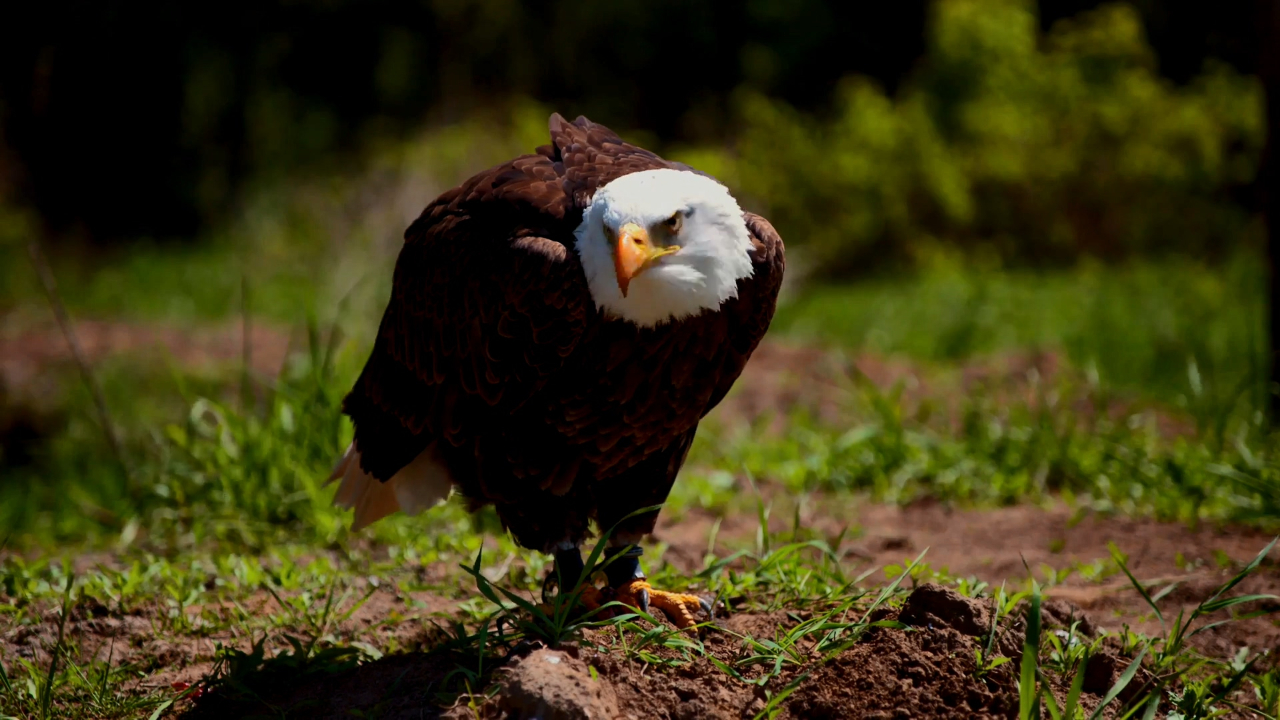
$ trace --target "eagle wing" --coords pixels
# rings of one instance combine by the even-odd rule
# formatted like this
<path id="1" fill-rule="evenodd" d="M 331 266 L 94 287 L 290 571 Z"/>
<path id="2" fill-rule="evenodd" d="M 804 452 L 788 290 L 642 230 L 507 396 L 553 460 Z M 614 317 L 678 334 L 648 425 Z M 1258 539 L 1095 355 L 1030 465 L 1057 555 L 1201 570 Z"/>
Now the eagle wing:
<path id="1" fill-rule="evenodd" d="M 369 361 L 343 406 L 354 421 L 362 468 L 385 481 L 440 437 L 456 445 L 495 414 L 512 412 L 536 392 L 563 364 L 596 314 L 576 253 L 569 248 L 574 223 L 560 175 L 545 156 L 526 156 L 481 174 L 439 198 L 408 228 L 394 274 L 393 289 Z"/>

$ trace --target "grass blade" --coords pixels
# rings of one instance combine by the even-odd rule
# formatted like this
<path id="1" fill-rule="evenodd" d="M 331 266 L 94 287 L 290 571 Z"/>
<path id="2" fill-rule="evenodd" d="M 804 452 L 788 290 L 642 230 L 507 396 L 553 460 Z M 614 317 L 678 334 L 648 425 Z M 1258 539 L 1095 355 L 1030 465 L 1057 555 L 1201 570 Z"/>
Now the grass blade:
<path id="1" fill-rule="evenodd" d="M 752 719 L 759 720 L 763 718 L 771 718 L 775 715 L 779 705 L 784 700 L 798 688 L 802 682 L 808 678 L 810 673 L 806 672 L 793 680 L 785 687 L 770 699 L 766 706 Z"/>
<path id="2" fill-rule="evenodd" d="M 1151 607 L 1162 624 L 1165 625 L 1165 619 L 1161 611 L 1158 607 L 1155 601 L 1143 585 L 1132 573 L 1129 569 L 1124 556 L 1114 544 L 1109 542 L 1108 547 L 1111 555 L 1113 559 L 1129 579 L 1131 583 L 1150 607 Z"/>
<path id="3" fill-rule="evenodd" d="M 164 702 L 156 708 L 154 712 L 150 715 L 148 720 L 158 720 L 163 714 L 167 710 L 173 705 L 174 701 L 172 698 Z"/>
<path id="4" fill-rule="evenodd" d="M 1154 720 L 1159 706 L 1161 696 L 1158 688 L 1153 690 L 1147 701 L 1146 708 L 1143 715 L 1143 720 Z"/>
<path id="5" fill-rule="evenodd" d="M 74 572 L 68 567 L 67 571 L 64 597 L 56 642 L 51 652 L 50 663 L 45 683 L 41 691 L 40 702 L 41 718 L 49 718 L 51 712 L 53 688 L 56 677 L 58 660 L 62 652 L 66 625 L 72 607 L 72 591 L 74 583 Z"/>
<path id="6" fill-rule="evenodd" d="M 885 602 L 897 589 L 897 588 L 906 577 L 910 576 L 911 572 L 922 560 L 929 549 L 927 546 L 891 583 L 881 590 L 876 599 L 867 609 L 864 613 L 861 622 L 865 624 L 868 620 L 872 612 Z"/>
<path id="7" fill-rule="evenodd" d="M 1218 600 L 1213 600 L 1207 601 L 1200 606 L 1200 614 L 1207 614 L 1233 606 L 1245 603 L 1264 600 L 1280 600 L 1276 595 L 1266 594 L 1253 594 Z"/>
<path id="8" fill-rule="evenodd" d="M 1047 683 L 1043 683 L 1039 689 L 1039 698 L 1044 705 L 1053 720 L 1063 720 L 1064 714 L 1063 710 L 1058 707 L 1055 696 Z M 1065 716 L 1069 720 L 1071 720 L 1070 716 Z M 1038 713 L 1035 717 L 1039 717 Z"/>
<path id="9" fill-rule="evenodd" d="M 1090 716 L 1089 720 L 1098 720 L 1103 717 L 1103 710 L 1119 696 L 1134 678 L 1150 646 L 1148 644 L 1143 646 L 1137 656 L 1116 681 Z"/>
<path id="10" fill-rule="evenodd" d="M 1217 590 L 1214 595 L 1200 605 L 1205 607 L 1215 602 L 1224 594 L 1236 586 L 1255 570 L 1270 553 L 1280 539 L 1279 535 L 1266 546 L 1238 573 L 1230 580 Z"/>
<path id="11" fill-rule="evenodd" d="M 1019 715 L 1020 720 L 1038 720 L 1040 716 L 1040 695 L 1036 689 L 1036 683 L 1041 624 L 1041 595 L 1038 587 L 1034 585 L 1027 614 L 1027 626 L 1022 659 L 1019 689 L 1020 708 Z"/>
<path id="12" fill-rule="evenodd" d="M 1076 716 L 1076 708 L 1083 689 L 1083 683 L 1086 676 L 1087 666 L 1090 658 L 1086 653 L 1077 667 L 1064 708 L 1064 716 L 1069 720 L 1073 720 Z"/>

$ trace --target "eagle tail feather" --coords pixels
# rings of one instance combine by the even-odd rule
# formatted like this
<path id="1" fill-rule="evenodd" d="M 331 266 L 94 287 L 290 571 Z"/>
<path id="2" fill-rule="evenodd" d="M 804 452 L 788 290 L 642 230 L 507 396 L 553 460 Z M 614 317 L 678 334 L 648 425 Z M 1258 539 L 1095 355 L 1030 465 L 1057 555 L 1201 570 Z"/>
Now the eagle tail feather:
<path id="1" fill-rule="evenodd" d="M 351 528 L 353 532 L 358 531 L 372 523 L 399 510 L 412 514 L 420 513 L 447 498 L 453 486 L 453 482 L 433 443 L 385 483 L 362 469 L 359 452 L 352 443 L 339 461 L 328 481 L 341 480 L 333 501 L 336 506 L 356 510 Z"/>
<path id="2" fill-rule="evenodd" d="M 344 475 L 352 460 L 357 454 L 354 448 L 354 441 L 348 447 L 333 469 L 325 484 L 331 483 Z"/>

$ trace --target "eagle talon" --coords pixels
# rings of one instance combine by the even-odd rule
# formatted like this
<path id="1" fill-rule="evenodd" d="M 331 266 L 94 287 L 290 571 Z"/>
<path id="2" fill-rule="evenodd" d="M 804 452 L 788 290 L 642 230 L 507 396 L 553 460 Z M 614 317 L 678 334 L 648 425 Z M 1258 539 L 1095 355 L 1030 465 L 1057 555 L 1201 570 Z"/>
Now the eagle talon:
<path id="1" fill-rule="evenodd" d="M 708 617 L 712 617 L 708 602 L 696 595 L 670 592 L 653 588 L 644 578 L 637 578 L 615 589 L 617 600 L 647 613 L 651 607 L 661 610 L 676 627 L 682 630 L 692 628 L 698 624 L 696 616 L 698 610 L 704 611 Z"/>

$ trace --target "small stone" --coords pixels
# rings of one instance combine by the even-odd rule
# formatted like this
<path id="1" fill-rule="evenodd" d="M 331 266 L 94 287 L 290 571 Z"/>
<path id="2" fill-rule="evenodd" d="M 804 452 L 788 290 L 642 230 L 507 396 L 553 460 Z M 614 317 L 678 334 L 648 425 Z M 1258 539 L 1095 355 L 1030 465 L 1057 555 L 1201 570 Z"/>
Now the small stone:
<path id="1" fill-rule="evenodd" d="M 511 718 L 539 718 L 543 720 L 608 720 L 618 717 L 617 701 L 611 687 L 601 680 L 593 679 L 583 662 L 561 651 L 541 649 L 532 653 L 504 671 L 503 686 L 499 703 Z"/>

